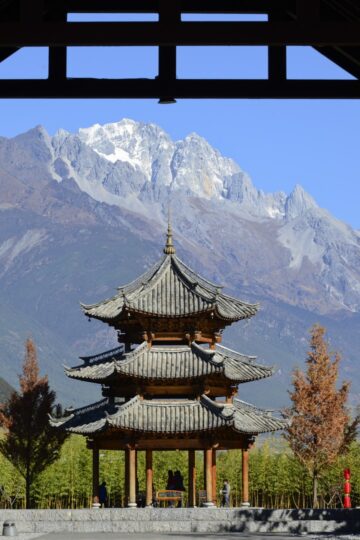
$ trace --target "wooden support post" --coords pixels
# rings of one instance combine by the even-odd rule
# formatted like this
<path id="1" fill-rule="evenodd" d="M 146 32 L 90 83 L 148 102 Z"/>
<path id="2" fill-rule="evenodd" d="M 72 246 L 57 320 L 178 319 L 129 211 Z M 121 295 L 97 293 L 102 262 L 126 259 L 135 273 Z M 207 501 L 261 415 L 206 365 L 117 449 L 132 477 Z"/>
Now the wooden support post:
<path id="1" fill-rule="evenodd" d="M 137 500 L 138 486 L 138 452 L 139 451 L 135 450 L 135 500 Z"/>
<path id="2" fill-rule="evenodd" d="M 216 456 L 216 449 L 213 449 L 212 452 L 212 500 L 215 506 L 216 506 L 217 500 L 217 485 Z"/>
<path id="3" fill-rule="evenodd" d="M 125 488 L 125 495 L 124 506 L 127 507 L 129 500 L 129 451 L 127 448 L 125 451 L 125 482 L 124 480 Z"/>
<path id="4" fill-rule="evenodd" d="M 99 453 L 99 449 L 95 447 L 94 447 L 92 451 L 93 452 L 92 457 L 92 491 L 93 503 L 93 507 L 95 507 L 99 506 Z"/>
<path id="5" fill-rule="evenodd" d="M 195 454 L 195 450 L 189 450 L 188 453 L 188 507 L 195 507 L 196 503 L 196 471 Z"/>
<path id="6" fill-rule="evenodd" d="M 127 506 L 130 508 L 136 508 L 137 504 L 136 503 L 136 450 L 133 448 L 129 448 L 128 453 L 129 451 L 129 498 Z"/>
<path id="7" fill-rule="evenodd" d="M 48 68 L 48 78 L 54 81 L 66 80 L 67 72 L 67 47 L 49 47 Z M 57 9 L 57 10 L 52 11 L 50 21 L 53 22 L 67 22 L 67 14 L 65 11 Z"/>
<path id="8" fill-rule="evenodd" d="M 286 45 L 281 45 L 277 46 L 268 46 L 268 79 L 271 81 L 283 81 L 287 79 L 287 50 Z M 268 18 L 269 22 L 277 22 L 282 21 L 283 13 L 281 10 L 273 10 L 269 13 Z"/>
<path id="9" fill-rule="evenodd" d="M 249 488 L 248 471 L 249 451 L 246 449 L 242 449 L 242 501 L 241 506 L 250 506 L 249 497 Z"/>
<path id="10" fill-rule="evenodd" d="M 214 505 L 213 500 L 212 477 L 213 450 L 210 448 L 205 450 L 205 458 L 206 480 L 206 502 L 203 504 L 207 507 L 213 507 Z"/>
<path id="11" fill-rule="evenodd" d="M 171 92 L 171 83 L 176 80 L 176 60 L 177 62 L 176 46 L 159 46 L 158 63 L 158 77 L 162 82 L 164 87 L 168 87 L 163 95 L 159 96 L 160 100 L 159 103 L 174 103 L 175 101 Z M 159 23 L 162 24 L 181 23 L 181 16 L 179 8 L 176 1 L 169 2 L 168 0 L 159 0 Z"/>
<path id="12" fill-rule="evenodd" d="M 207 484 L 206 471 L 206 450 L 204 450 L 203 455 L 203 488 L 206 492 L 207 488 Z"/>
<path id="13" fill-rule="evenodd" d="M 148 449 L 146 451 L 146 507 L 148 507 L 152 506 L 153 500 L 153 473 L 152 450 Z"/>
<path id="14" fill-rule="evenodd" d="M 269 80 L 273 81 L 286 80 L 287 76 L 287 51 L 286 46 L 268 46 L 268 76 Z"/>

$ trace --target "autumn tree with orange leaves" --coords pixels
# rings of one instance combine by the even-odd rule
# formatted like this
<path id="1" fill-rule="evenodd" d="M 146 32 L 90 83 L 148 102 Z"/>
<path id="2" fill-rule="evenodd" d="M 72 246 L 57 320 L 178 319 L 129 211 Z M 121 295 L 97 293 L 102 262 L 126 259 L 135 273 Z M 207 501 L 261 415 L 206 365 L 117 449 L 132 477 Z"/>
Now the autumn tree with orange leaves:
<path id="1" fill-rule="evenodd" d="M 50 427 L 48 415 L 54 409 L 55 394 L 49 387 L 47 377 L 40 377 L 35 345 L 29 338 L 26 342 L 26 350 L 22 373 L 19 377 L 20 392 L 14 392 L 6 404 L 0 405 L 0 423 L 5 429 L 5 435 L 0 441 L 0 451 L 16 468 L 25 479 L 26 489 L 26 507 L 31 509 L 31 485 L 41 472 L 58 458 L 61 447 L 66 437 L 65 433 Z"/>
<path id="2" fill-rule="evenodd" d="M 291 422 L 285 435 L 295 455 L 311 474 L 313 483 L 313 508 L 318 507 L 318 479 L 322 471 L 328 466 L 335 461 L 338 456 L 349 444 L 356 435 L 356 425 L 357 419 L 351 423 L 346 405 L 349 391 L 349 383 L 343 382 L 338 389 L 337 384 L 340 357 L 338 353 L 332 354 L 328 352 L 328 345 L 325 339 L 325 328 L 315 324 L 311 330 L 310 350 L 306 359 L 307 369 L 305 373 L 298 369 L 293 373 L 293 391 L 289 393 L 293 404 L 289 410 Z"/>

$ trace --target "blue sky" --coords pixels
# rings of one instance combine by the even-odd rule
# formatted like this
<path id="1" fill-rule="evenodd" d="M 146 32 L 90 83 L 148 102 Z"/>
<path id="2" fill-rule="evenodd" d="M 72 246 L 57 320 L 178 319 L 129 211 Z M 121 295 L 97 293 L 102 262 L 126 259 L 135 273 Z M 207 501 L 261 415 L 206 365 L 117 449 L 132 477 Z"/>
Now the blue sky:
<path id="1" fill-rule="evenodd" d="M 330 210 L 334 215 L 360 229 L 360 159 L 360 101 L 242 100 L 183 100 L 173 105 L 160 105 L 154 100 L 0 100 L 0 135 L 10 137 L 41 124 L 52 134 L 60 127 L 72 131 L 97 123 L 113 122 L 125 117 L 159 124 L 176 140 L 195 130 L 224 154 L 235 159 L 251 176 L 256 187 L 268 191 L 282 190 L 288 193 L 298 182 L 316 199 L 319 205 Z M 266 49 L 259 47 L 251 50 L 246 47 L 227 48 L 219 47 L 211 49 L 182 47 L 178 53 L 178 77 L 239 77 L 264 78 L 266 74 Z M 153 77 L 156 73 L 156 48 L 112 48 L 106 52 L 103 48 L 70 48 L 68 55 L 68 76 L 131 77 Z M 291 78 L 351 78 L 312 49 L 291 47 L 288 56 L 288 73 Z M 0 77 L 24 77 L 45 78 L 47 70 L 47 49 L 22 49 L 0 65 Z"/>

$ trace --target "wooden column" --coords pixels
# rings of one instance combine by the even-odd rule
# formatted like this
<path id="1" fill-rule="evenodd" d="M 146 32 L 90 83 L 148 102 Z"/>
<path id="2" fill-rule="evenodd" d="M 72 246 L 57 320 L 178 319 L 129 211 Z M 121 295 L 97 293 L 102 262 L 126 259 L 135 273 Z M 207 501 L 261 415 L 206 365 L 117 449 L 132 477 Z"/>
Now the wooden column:
<path id="1" fill-rule="evenodd" d="M 138 456 L 138 452 L 139 451 L 135 450 L 135 501 L 137 496 L 138 490 Z"/>
<path id="2" fill-rule="evenodd" d="M 188 453 L 188 506 L 193 508 L 196 504 L 196 475 L 195 454 L 195 450 L 189 450 Z"/>
<path id="3" fill-rule="evenodd" d="M 98 498 L 99 494 L 99 449 L 95 447 L 94 447 L 92 451 L 93 452 L 92 457 L 92 487 L 93 505 L 100 502 Z"/>
<path id="4" fill-rule="evenodd" d="M 205 505 L 206 507 L 210 507 L 214 506 L 213 500 L 212 477 L 212 471 L 213 453 L 213 449 L 211 448 L 206 450 L 205 451 L 205 458 L 206 480 L 206 501 Z"/>
<path id="5" fill-rule="evenodd" d="M 126 449 L 125 452 L 125 500 L 124 502 L 125 506 L 128 506 L 129 498 L 129 449 Z"/>
<path id="6" fill-rule="evenodd" d="M 152 506 L 153 500 L 153 475 L 152 454 L 152 450 L 148 449 L 146 451 L 146 507 Z"/>
<path id="7" fill-rule="evenodd" d="M 250 506 L 249 499 L 249 492 L 248 469 L 249 453 L 248 449 L 242 449 L 242 502 L 241 506 Z"/>
<path id="8" fill-rule="evenodd" d="M 136 508 L 136 455 L 136 451 L 133 447 L 128 450 L 129 454 L 129 493 L 128 508 Z"/>
<path id="9" fill-rule="evenodd" d="M 203 455 L 203 488 L 206 492 L 207 488 L 207 484 L 206 471 L 206 450 L 204 450 Z"/>
<path id="10" fill-rule="evenodd" d="M 217 483 L 216 464 L 216 449 L 213 449 L 212 452 L 212 500 L 215 506 L 216 506 L 217 500 Z"/>

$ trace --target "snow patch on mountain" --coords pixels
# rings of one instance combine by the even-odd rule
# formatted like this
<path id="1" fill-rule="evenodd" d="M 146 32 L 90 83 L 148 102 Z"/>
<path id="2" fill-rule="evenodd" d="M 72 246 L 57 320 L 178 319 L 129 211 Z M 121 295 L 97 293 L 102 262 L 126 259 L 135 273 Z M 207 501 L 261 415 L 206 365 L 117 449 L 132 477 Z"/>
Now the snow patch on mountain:
<path id="1" fill-rule="evenodd" d="M 14 237 L 9 238 L 0 244 L 0 259 L 2 262 L 2 270 L 6 271 L 16 258 L 23 253 L 29 252 L 37 246 L 47 238 L 47 234 L 45 230 L 41 229 L 33 229 L 25 232 L 20 238 Z"/>
<path id="2" fill-rule="evenodd" d="M 82 191 L 98 202 L 114 205 L 162 222 L 170 202 L 178 215 L 178 226 L 185 238 L 190 234 L 210 250 L 214 250 L 214 231 L 218 232 L 221 227 L 222 248 L 237 267 L 243 262 L 239 254 L 250 241 L 257 244 L 250 256 L 266 251 L 268 272 L 283 291 L 280 296 L 287 299 L 293 295 L 295 303 L 312 306 L 315 290 L 320 291 L 330 305 L 353 310 L 360 309 L 360 235 L 319 207 L 311 196 L 298 184 L 288 196 L 285 192 L 265 193 L 254 186 L 249 175 L 233 160 L 224 156 L 199 134 L 191 133 L 182 140 L 174 141 L 159 126 L 124 119 L 118 122 L 82 128 L 75 135 L 61 130 L 51 139 L 39 132 L 36 136 L 46 143 L 40 157 L 43 161 L 50 159 L 49 166 L 56 180 L 73 179 Z M 256 269 L 256 275 L 262 288 L 269 278 Z M 24 137 L 33 146 L 32 138 L 25 133 Z M 288 273 L 288 284 L 283 275 L 285 266 Z M 271 248 L 267 245 L 265 251 L 264 234 Z M 291 283 L 292 278 L 298 280 L 296 284 Z"/>

